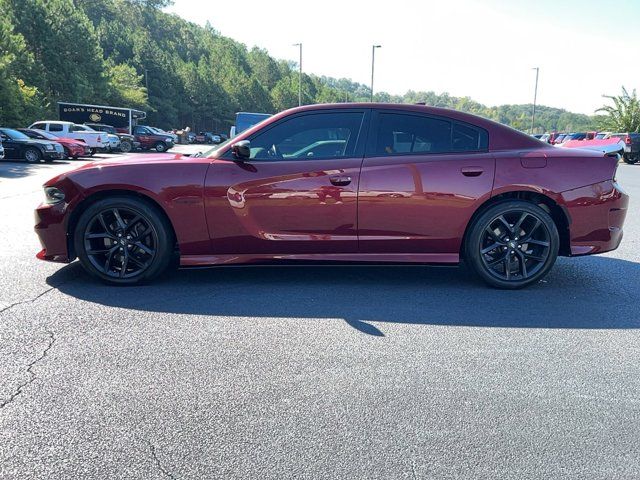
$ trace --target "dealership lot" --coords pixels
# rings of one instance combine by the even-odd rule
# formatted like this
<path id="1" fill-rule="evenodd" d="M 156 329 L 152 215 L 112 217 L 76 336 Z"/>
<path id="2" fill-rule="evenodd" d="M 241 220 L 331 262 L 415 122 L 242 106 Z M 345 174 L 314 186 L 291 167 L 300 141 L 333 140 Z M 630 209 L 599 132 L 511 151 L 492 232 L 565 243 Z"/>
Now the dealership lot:
<path id="1" fill-rule="evenodd" d="M 0 478 L 110 477 L 179 478 L 534 478 L 635 478 L 640 470 L 640 315 L 637 283 L 640 278 L 640 222 L 637 212 L 640 195 L 640 166 L 619 165 L 618 180 L 632 197 L 621 249 L 606 255 L 569 260 L 561 259 L 544 282 L 520 292 L 490 290 L 463 269 L 416 267 L 236 267 L 178 272 L 145 287 L 106 287 L 88 277 L 76 262 L 67 266 L 35 261 L 39 245 L 32 228 L 32 210 L 42 197 L 41 184 L 54 175 L 85 162 L 67 161 L 51 165 L 0 161 L 0 217 L 3 227 L 0 263 Z"/>

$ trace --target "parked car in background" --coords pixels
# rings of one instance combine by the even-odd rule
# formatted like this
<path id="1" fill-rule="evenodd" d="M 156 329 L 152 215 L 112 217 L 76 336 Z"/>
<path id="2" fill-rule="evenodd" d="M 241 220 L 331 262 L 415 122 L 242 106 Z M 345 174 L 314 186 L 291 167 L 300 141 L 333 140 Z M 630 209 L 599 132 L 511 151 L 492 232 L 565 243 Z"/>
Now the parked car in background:
<path id="1" fill-rule="evenodd" d="M 172 132 L 168 132 L 163 130 L 156 127 L 154 127 L 148 126 L 147 128 L 151 129 L 151 130 L 160 135 L 164 135 L 168 136 L 172 138 L 174 144 L 178 142 L 178 136 L 176 133 Z"/>
<path id="2" fill-rule="evenodd" d="M 63 137 L 59 137 L 45 131 L 34 129 L 23 129 L 21 128 L 17 130 L 34 139 L 47 140 L 59 143 L 63 147 L 65 156 L 68 158 L 72 158 L 76 159 L 82 156 L 89 155 L 90 151 L 89 147 L 82 141 Z"/>
<path id="3" fill-rule="evenodd" d="M 114 151 L 119 151 L 120 145 L 120 140 L 118 135 L 105 132 L 101 132 L 105 141 L 105 146 L 97 150 L 105 152 L 110 153 Z M 75 131 L 76 133 L 83 132 L 96 132 L 96 130 L 86 125 L 76 125 Z"/>
<path id="4" fill-rule="evenodd" d="M 640 162 L 640 133 L 612 133 L 608 136 L 611 138 L 618 138 L 624 141 L 624 149 L 623 158 L 625 162 L 629 164 L 635 164 Z"/>
<path id="5" fill-rule="evenodd" d="M 546 143 L 549 143 L 550 134 L 547 133 L 540 136 L 539 139 L 540 140 Z"/>
<path id="6" fill-rule="evenodd" d="M 200 132 L 195 136 L 195 141 L 198 143 L 214 144 L 218 144 L 223 141 L 221 135 L 210 132 Z"/>
<path id="7" fill-rule="evenodd" d="M 611 132 L 599 132 L 595 135 L 594 139 L 600 140 L 610 138 Z"/>
<path id="8" fill-rule="evenodd" d="M 564 135 L 563 133 L 556 132 L 552 132 L 549 137 L 548 143 L 555 145 L 556 143 L 560 143 L 557 141 L 565 136 Z"/>
<path id="9" fill-rule="evenodd" d="M 561 133 L 562 134 L 558 134 L 552 142 L 553 145 L 559 145 L 564 141 L 567 136 L 567 134 Z"/>
<path id="10" fill-rule="evenodd" d="M 59 159 L 63 159 L 65 155 L 63 147 L 59 143 L 46 140 L 33 139 L 18 130 L 7 128 L 0 128 L 0 142 L 2 142 L 6 159 L 23 159 L 30 163 L 36 163 L 42 161 L 49 162 Z"/>
<path id="11" fill-rule="evenodd" d="M 38 121 L 29 126 L 30 129 L 42 130 L 53 134 L 57 136 L 79 140 L 82 140 L 89 146 L 91 154 L 93 154 L 100 149 L 105 149 L 110 143 L 103 132 L 97 132 L 86 128 L 85 126 L 63 121 Z"/>
<path id="12" fill-rule="evenodd" d="M 253 126 L 272 116 L 271 114 L 250 112 L 236 112 L 236 123 L 231 128 L 229 137 L 232 138 Z"/>
<path id="13" fill-rule="evenodd" d="M 84 123 L 88 126 L 94 130 L 103 132 L 107 133 L 111 135 L 116 135 L 120 140 L 119 150 L 124 153 L 128 153 L 140 147 L 140 142 L 136 141 L 135 136 L 127 134 L 118 132 L 113 126 L 104 124 L 92 123 Z"/>
<path id="14" fill-rule="evenodd" d="M 558 255 L 575 256 L 602 253 L 619 247 L 629 200 L 614 180 L 618 161 L 597 152 L 552 147 L 503 125 L 468 113 L 426 106 L 367 103 L 363 104 L 313 105 L 282 112 L 228 142 L 193 157 L 160 155 L 109 162 L 107 169 L 99 162 L 59 175 L 44 184 L 47 201 L 37 208 L 35 229 L 44 248 L 37 254 L 39 259 L 66 262 L 78 257 L 83 267 L 95 277 L 112 284 L 132 284 L 152 280 L 168 268 L 177 252 L 183 267 L 301 261 L 457 264 L 463 258 L 474 272 L 493 287 L 515 289 L 538 283 L 551 269 Z M 310 158 L 310 147 L 326 144 L 331 148 L 321 148 Z"/>
<path id="15" fill-rule="evenodd" d="M 4 148 L 1 141 L 0 142 L 0 160 L 4 159 L 5 153 Z"/>
<path id="16" fill-rule="evenodd" d="M 133 126 L 133 134 L 136 140 L 140 143 L 140 147 L 145 150 L 154 149 L 158 152 L 164 152 L 173 147 L 174 145 L 174 141 L 172 136 L 158 133 L 150 127 L 142 125 Z"/>

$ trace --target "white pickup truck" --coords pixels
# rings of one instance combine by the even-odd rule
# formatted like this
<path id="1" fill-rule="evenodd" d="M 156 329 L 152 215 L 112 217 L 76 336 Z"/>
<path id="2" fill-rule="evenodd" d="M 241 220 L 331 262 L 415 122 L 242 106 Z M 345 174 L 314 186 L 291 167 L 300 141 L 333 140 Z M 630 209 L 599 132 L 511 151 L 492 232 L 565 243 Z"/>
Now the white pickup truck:
<path id="1" fill-rule="evenodd" d="M 71 122 L 59 121 L 39 121 L 32 124 L 29 128 L 43 130 L 48 132 L 58 137 L 75 139 L 84 141 L 90 147 L 92 154 L 98 149 L 108 148 L 109 142 L 107 135 L 103 132 L 95 131 L 83 125 L 78 125 Z"/>

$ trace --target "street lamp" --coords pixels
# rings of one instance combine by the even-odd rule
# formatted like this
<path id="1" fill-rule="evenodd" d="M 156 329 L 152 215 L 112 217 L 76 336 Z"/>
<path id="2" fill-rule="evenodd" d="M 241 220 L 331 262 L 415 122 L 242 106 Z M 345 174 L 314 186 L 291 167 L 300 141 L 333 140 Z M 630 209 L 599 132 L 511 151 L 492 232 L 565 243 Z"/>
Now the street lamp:
<path id="1" fill-rule="evenodd" d="M 302 104 L 302 43 L 297 43 L 292 45 L 295 46 L 299 47 L 299 90 L 298 94 L 299 98 L 299 106 L 303 105 Z"/>
<path id="2" fill-rule="evenodd" d="M 533 70 L 536 70 L 536 76 L 534 94 L 534 99 L 532 113 L 531 128 L 531 132 L 529 133 L 533 134 L 535 118 L 536 109 L 537 95 L 538 81 L 539 71 L 539 67 L 534 67 Z"/>
<path id="3" fill-rule="evenodd" d="M 373 94 L 374 78 L 375 54 L 375 50 L 378 48 L 381 48 L 381 45 L 373 45 L 372 48 L 372 55 L 371 76 L 371 82 L 370 97 L 370 101 L 373 102 L 373 98 L 374 92 Z"/>

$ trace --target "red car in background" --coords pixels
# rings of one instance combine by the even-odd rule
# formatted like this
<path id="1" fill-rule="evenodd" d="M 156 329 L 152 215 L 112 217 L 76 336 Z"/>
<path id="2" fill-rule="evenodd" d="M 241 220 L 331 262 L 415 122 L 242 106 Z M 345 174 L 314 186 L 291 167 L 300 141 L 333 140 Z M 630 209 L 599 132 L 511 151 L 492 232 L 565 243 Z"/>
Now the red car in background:
<path id="1" fill-rule="evenodd" d="M 503 125 L 469 114 L 435 107 L 367 103 L 305 106 L 283 112 L 198 156 L 166 154 L 92 163 L 55 177 L 45 184 L 46 201 L 36 209 L 36 230 L 42 243 L 39 259 L 68 262 L 77 256 L 85 269 L 99 279 L 112 284 L 132 284 L 151 280 L 165 270 L 177 254 L 183 267 L 293 261 L 457 264 L 463 258 L 486 283 L 499 288 L 520 288 L 539 281 L 551 269 L 558 255 L 575 256 L 606 252 L 618 248 L 629 199 L 614 180 L 618 161 L 597 152 L 556 148 Z"/>
<path id="2" fill-rule="evenodd" d="M 58 137 L 48 132 L 36 129 L 19 128 L 17 130 L 32 138 L 37 139 L 54 141 L 63 146 L 66 157 L 76 159 L 82 156 L 86 156 L 90 155 L 90 149 L 84 142 L 74 139 Z"/>

